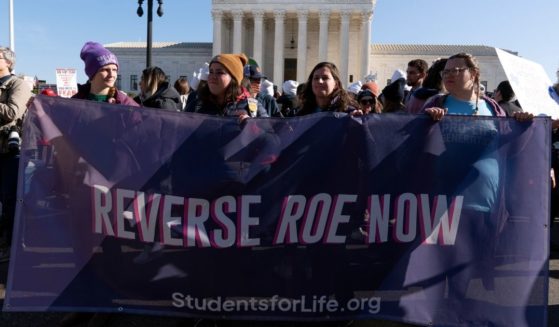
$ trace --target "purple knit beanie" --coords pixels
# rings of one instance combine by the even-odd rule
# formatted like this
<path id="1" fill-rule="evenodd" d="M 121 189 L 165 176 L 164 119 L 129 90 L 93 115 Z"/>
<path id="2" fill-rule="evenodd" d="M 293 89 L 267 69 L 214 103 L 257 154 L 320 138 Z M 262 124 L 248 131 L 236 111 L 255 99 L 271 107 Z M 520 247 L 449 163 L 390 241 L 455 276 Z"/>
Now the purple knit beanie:
<path id="1" fill-rule="evenodd" d="M 80 55 L 81 59 L 85 62 L 85 74 L 89 77 L 90 81 L 100 68 L 106 65 L 110 64 L 114 64 L 118 66 L 118 61 L 115 55 L 100 44 L 96 42 L 86 42 L 81 51 Z"/>

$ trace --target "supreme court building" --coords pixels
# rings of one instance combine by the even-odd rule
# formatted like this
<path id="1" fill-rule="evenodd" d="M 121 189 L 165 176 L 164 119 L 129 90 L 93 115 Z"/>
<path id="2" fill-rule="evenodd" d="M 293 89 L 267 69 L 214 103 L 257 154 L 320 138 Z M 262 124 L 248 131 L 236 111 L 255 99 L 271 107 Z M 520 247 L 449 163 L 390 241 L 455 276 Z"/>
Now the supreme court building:
<path id="1" fill-rule="evenodd" d="M 171 82 L 180 77 L 189 77 L 218 53 L 245 53 L 260 65 L 265 76 L 275 84 L 280 85 L 286 80 L 305 81 L 313 67 L 320 61 L 330 61 L 336 64 L 345 86 L 373 73 L 382 88 L 387 83 L 396 69 L 406 70 L 408 60 L 420 58 L 430 63 L 436 58 L 449 56 L 461 52 L 468 52 L 477 57 L 481 67 L 482 83 L 491 89 L 507 78 L 498 59 L 494 48 L 480 45 L 425 45 L 371 44 L 371 25 L 377 0 L 212 0 L 213 43 L 153 42 L 153 64 L 162 68 L 167 74 Z M 118 56 L 120 65 L 118 83 L 122 90 L 138 93 L 139 76 L 145 67 L 145 42 L 119 42 L 105 45 Z"/>

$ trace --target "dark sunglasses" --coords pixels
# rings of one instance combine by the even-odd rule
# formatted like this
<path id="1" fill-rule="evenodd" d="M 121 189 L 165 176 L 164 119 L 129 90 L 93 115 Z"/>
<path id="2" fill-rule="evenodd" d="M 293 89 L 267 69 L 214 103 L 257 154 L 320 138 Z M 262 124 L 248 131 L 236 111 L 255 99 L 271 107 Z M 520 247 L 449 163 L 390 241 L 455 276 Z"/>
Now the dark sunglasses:
<path id="1" fill-rule="evenodd" d="M 373 97 L 372 99 L 363 99 L 358 102 L 362 105 L 366 105 L 368 104 L 373 105 L 377 102 L 376 101 Z"/>

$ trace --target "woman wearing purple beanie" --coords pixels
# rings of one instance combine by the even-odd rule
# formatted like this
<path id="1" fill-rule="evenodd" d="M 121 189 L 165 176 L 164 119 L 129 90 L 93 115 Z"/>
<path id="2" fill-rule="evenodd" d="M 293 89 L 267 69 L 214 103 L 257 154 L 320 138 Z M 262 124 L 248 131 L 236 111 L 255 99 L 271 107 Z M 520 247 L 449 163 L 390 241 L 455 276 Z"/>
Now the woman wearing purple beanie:
<path id="1" fill-rule="evenodd" d="M 100 44 L 96 42 L 89 41 L 85 43 L 80 53 L 81 58 L 85 64 L 85 72 L 89 79 L 87 83 L 78 86 L 78 93 L 71 98 L 91 100 L 101 102 L 106 102 L 134 106 L 139 106 L 133 99 L 129 97 L 123 92 L 117 90 L 115 86 L 118 70 L 118 61 L 115 55 Z"/>

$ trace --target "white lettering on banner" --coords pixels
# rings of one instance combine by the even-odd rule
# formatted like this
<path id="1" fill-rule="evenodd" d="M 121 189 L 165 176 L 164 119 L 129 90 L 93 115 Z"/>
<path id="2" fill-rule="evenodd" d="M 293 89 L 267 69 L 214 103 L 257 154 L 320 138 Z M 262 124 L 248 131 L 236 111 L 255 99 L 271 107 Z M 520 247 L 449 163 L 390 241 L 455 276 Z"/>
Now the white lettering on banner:
<path id="1" fill-rule="evenodd" d="M 426 194 L 419 194 L 405 193 L 397 197 L 395 204 L 395 225 L 392 235 L 395 242 L 410 242 L 417 238 L 417 231 L 419 227 L 425 244 L 455 245 L 462 209 L 463 196 L 455 196 L 448 207 L 446 195 L 438 195 L 434 197 L 432 207 L 429 202 L 431 198 Z M 367 243 L 380 243 L 388 241 L 390 216 L 390 193 L 382 196 L 370 195 L 368 203 L 368 211 L 370 215 L 367 230 Z"/>
<path id="2" fill-rule="evenodd" d="M 212 231 L 210 234 L 210 240 L 214 248 L 224 248 L 233 246 L 235 243 L 235 225 L 231 219 L 226 214 L 236 212 L 236 199 L 232 196 L 225 196 L 214 200 L 214 202 L 211 206 L 211 210 L 212 220 L 218 224 L 220 228 Z"/>
<path id="3" fill-rule="evenodd" d="M 308 198 L 302 195 L 290 195 L 285 197 L 275 230 L 272 245 L 292 244 L 345 244 L 350 234 L 358 229 L 366 244 L 382 243 L 390 241 L 409 244 L 419 238 L 427 245 L 455 245 L 463 203 L 463 196 L 450 197 L 449 202 L 446 195 L 430 196 L 426 194 L 403 193 L 393 198 L 390 194 L 371 194 L 367 201 L 367 214 L 353 213 L 359 216 L 352 222 L 350 213 L 355 211 L 358 196 L 354 194 L 333 194 L 320 193 Z M 125 239 L 137 239 L 143 242 L 160 242 L 164 245 L 191 247 L 210 247 L 217 248 L 262 246 L 259 234 L 260 217 L 254 215 L 254 208 L 259 206 L 262 200 L 260 195 L 222 196 L 212 201 L 199 198 L 186 198 L 172 195 L 152 194 L 136 191 L 116 188 L 111 190 L 103 186 L 96 185 L 92 187 L 93 211 L 93 232 Z M 160 226 L 159 239 L 155 234 L 156 226 Z M 135 224 L 126 224 L 132 220 Z"/>
<path id="4" fill-rule="evenodd" d="M 282 212 L 279 219 L 273 244 L 287 244 L 299 242 L 298 233 L 298 229 L 302 227 L 301 238 L 301 243 L 306 244 L 320 243 L 321 239 L 325 243 L 336 244 L 345 243 L 347 237 L 340 235 L 336 235 L 337 228 L 340 224 L 349 222 L 350 216 L 342 214 L 345 203 L 353 203 L 357 200 L 357 195 L 349 195 L 343 194 L 337 195 L 333 201 L 331 196 L 323 193 L 312 196 L 308 204 L 305 197 L 300 195 L 285 197 L 282 208 Z M 298 226 L 297 223 L 302 218 L 302 226 Z M 308 224 L 312 225 L 312 235 L 309 229 Z"/>
<path id="5" fill-rule="evenodd" d="M 108 187 L 98 185 L 94 185 L 93 189 L 94 191 L 93 203 L 94 223 L 94 232 L 99 234 L 103 234 L 111 236 L 114 236 L 114 233 L 111 220 L 109 214 L 112 209 L 112 197 Z"/>
<path id="6" fill-rule="evenodd" d="M 299 298 L 287 298 L 279 297 L 277 294 L 267 298 L 259 298 L 251 297 L 239 299 L 225 299 L 220 296 L 213 298 L 200 298 L 179 292 L 171 293 L 172 305 L 177 308 L 184 308 L 189 311 L 208 312 L 290 312 L 313 313 L 359 312 L 367 311 L 371 314 L 379 314 L 381 307 L 381 298 L 376 296 L 372 297 L 351 298 L 345 304 L 336 299 L 330 298 L 324 295 L 319 296 L 315 295 L 309 296 L 303 295 Z"/>
<path id="7" fill-rule="evenodd" d="M 260 245 L 260 240 L 256 238 L 250 238 L 249 233 L 250 226 L 255 226 L 259 225 L 259 219 L 256 217 L 251 217 L 248 209 L 249 209 L 252 204 L 257 204 L 261 203 L 261 196 L 248 195 L 246 196 L 241 196 L 240 200 L 241 202 L 239 214 L 239 221 L 238 226 L 241 226 L 238 230 L 239 234 L 237 238 L 238 242 L 238 247 L 256 246 Z"/>

